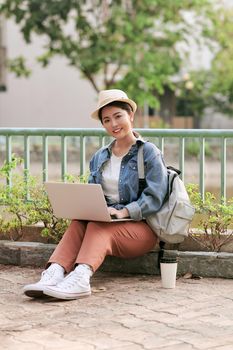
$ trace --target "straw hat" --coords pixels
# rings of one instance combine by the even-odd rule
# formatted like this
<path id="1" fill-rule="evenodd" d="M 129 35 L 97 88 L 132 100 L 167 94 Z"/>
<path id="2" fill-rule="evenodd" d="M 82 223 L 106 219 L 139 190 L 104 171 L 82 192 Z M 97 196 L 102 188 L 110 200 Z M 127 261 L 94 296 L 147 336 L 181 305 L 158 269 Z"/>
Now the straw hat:
<path id="1" fill-rule="evenodd" d="M 137 108 L 137 107 L 136 103 L 132 100 L 130 100 L 124 91 L 116 89 L 113 89 L 109 90 L 103 90 L 99 92 L 99 94 L 97 106 L 95 110 L 91 113 L 91 117 L 95 119 L 99 120 L 99 118 L 98 113 L 101 108 L 109 104 L 110 103 L 115 101 L 119 101 L 127 103 L 132 107 L 133 112 L 135 112 Z"/>

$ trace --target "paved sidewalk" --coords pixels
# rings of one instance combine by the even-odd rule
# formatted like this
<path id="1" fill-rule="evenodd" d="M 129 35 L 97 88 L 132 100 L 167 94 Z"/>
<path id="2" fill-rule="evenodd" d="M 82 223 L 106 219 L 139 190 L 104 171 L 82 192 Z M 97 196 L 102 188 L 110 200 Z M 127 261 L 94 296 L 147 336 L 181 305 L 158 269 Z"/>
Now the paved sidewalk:
<path id="1" fill-rule="evenodd" d="M 97 273 L 92 280 L 93 293 L 91 297 L 73 301 L 57 301 L 53 299 L 33 300 L 21 294 L 22 286 L 39 278 L 41 269 L 26 268 L 0 265 L 0 349 L 7 350 L 93 350 L 133 350 L 150 349 L 173 350 L 197 350 L 201 349 L 226 350 L 233 350 L 233 280 L 221 279 L 202 279 L 198 280 L 179 278 L 175 290 L 165 290 L 161 288 L 159 276 L 127 275 Z"/>

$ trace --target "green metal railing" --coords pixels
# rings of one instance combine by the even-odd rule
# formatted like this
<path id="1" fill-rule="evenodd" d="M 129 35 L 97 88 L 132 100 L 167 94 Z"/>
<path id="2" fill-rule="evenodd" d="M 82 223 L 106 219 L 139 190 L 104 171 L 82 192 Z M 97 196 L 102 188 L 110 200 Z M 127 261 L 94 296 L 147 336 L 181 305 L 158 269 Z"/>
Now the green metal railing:
<path id="1" fill-rule="evenodd" d="M 1 147 L 4 149 L 6 162 L 10 162 L 12 158 L 12 138 L 18 136 L 23 137 L 24 159 L 24 169 L 30 171 L 30 138 L 36 136 L 41 138 L 42 148 L 42 173 L 43 181 L 48 181 L 49 151 L 49 138 L 53 136 L 59 137 L 61 148 L 61 178 L 64 182 L 67 171 L 67 140 L 72 137 L 78 137 L 80 148 L 80 175 L 84 174 L 86 170 L 86 138 L 98 138 L 100 147 L 105 144 L 105 139 L 107 135 L 104 129 L 74 129 L 60 128 L 56 129 L 44 128 L 0 128 L 0 135 Z M 179 167 L 182 173 L 181 177 L 185 181 L 185 151 L 186 141 L 193 138 L 198 139 L 199 145 L 199 185 L 202 196 L 204 196 L 205 188 L 205 152 L 206 140 L 214 139 L 218 139 L 221 151 L 219 161 L 221 165 L 219 184 L 221 197 L 226 198 L 227 178 L 226 174 L 228 148 L 231 148 L 233 143 L 233 130 L 208 130 L 202 129 L 198 130 L 170 129 L 135 129 L 145 138 L 156 139 L 156 143 L 163 153 L 165 145 L 171 142 L 178 141 L 179 154 L 178 158 Z M 233 149 L 228 151 L 233 153 Z"/>

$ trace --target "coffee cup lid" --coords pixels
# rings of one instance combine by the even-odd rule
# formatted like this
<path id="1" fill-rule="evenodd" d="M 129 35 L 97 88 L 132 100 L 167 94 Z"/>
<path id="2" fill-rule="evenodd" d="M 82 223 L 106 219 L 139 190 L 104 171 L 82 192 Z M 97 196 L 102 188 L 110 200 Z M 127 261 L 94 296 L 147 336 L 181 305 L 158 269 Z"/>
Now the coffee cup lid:
<path id="1" fill-rule="evenodd" d="M 177 262 L 177 258 L 175 257 L 163 257 L 160 259 L 160 263 L 176 263 Z"/>

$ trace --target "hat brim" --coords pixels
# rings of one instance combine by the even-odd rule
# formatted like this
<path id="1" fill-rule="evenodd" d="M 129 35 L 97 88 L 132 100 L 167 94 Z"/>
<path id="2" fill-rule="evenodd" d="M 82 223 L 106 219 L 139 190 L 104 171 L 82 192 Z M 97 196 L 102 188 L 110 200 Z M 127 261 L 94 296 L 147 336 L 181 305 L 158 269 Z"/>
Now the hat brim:
<path id="1" fill-rule="evenodd" d="M 96 110 L 91 113 L 91 117 L 94 119 L 99 120 L 99 110 L 105 106 L 106 106 L 111 103 L 117 101 L 128 103 L 132 108 L 133 112 L 135 113 L 137 109 L 137 107 L 136 103 L 132 100 L 125 98 L 112 98 L 104 101 L 100 104 Z"/>

